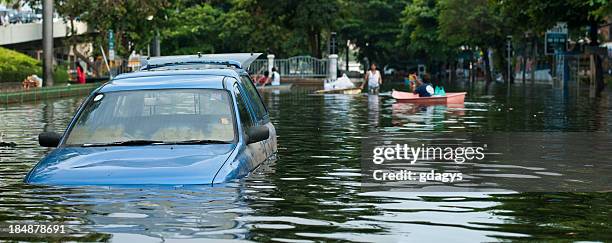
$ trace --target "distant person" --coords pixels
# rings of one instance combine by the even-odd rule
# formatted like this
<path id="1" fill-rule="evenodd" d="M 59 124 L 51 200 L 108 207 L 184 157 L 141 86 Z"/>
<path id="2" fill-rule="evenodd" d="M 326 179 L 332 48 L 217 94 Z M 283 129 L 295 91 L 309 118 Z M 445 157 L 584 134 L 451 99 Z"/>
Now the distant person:
<path id="1" fill-rule="evenodd" d="M 269 71 L 264 71 L 263 75 L 260 75 L 258 79 L 256 80 L 257 84 L 263 86 L 267 85 L 270 81 L 269 75 L 270 75 Z"/>
<path id="2" fill-rule="evenodd" d="M 414 94 L 418 94 L 420 98 L 421 97 L 429 97 L 433 95 L 435 91 L 432 85 L 431 86 L 430 78 L 429 74 L 424 74 L 422 79 L 417 79 L 416 81 L 416 85 L 413 85 L 412 89 Z"/>
<path id="3" fill-rule="evenodd" d="M 280 75 L 275 67 L 272 68 L 271 78 L 272 86 L 276 86 L 280 85 L 280 79 L 281 79 Z"/>
<path id="4" fill-rule="evenodd" d="M 77 82 L 80 84 L 85 84 L 86 80 L 85 75 L 85 71 L 83 67 L 81 65 L 79 61 L 77 61 L 75 67 L 76 65 L 77 78 Z"/>
<path id="5" fill-rule="evenodd" d="M 27 89 L 26 90 L 34 87 L 38 87 L 38 88 L 42 87 L 42 81 L 44 81 L 37 76 L 38 75 L 32 74 L 34 75 L 27 76 L 26 79 L 23 80 L 22 85 L 23 89 Z"/>
<path id="6" fill-rule="evenodd" d="M 405 77 L 405 85 L 409 87 L 410 87 L 411 90 L 409 91 L 414 91 L 414 88 L 416 83 L 417 77 L 416 73 L 410 73 L 406 79 Z"/>
<path id="7" fill-rule="evenodd" d="M 383 80 L 382 81 L 382 76 L 378 70 L 377 69 L 377 65 L 373 62 L 370 67 L 370 70 L 367 71 L 365 77 L 365 81 L 360 87 L 362 90 L 366 83 L 368 84 L 368 92 L 372 94 L 378 94 L 380 85 L 382 84 Z"/>

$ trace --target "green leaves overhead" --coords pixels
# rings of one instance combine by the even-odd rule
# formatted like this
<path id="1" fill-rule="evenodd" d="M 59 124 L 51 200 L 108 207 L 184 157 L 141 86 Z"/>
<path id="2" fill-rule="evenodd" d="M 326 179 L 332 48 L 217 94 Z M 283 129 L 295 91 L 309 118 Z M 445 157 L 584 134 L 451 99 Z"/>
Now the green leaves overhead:
<path id="1" fill-rule="evenodd" d="M 345 52 L 344 44 L 348 41 L 357 48 L 357 60 L 365 58 L 383 65 L 389 63 L 441 62 L 455 58 L 460 46 L 498 49 L 507 35 L 523 36 L 527 31 L 538 37 L 558 21 L 565 21 L 578 37 L 585 37 L 585 25 L 595 26 L 612 13 L 612 3 L 607 0 L 532 0 L 518 1 L 494 0 L 254 0 L 55 0 L 57 11 L 69 20 L 83 20 L 100 34 L 94 36 L 93 42 L 97 45 L 107 46 L 107 32 L 112 29 L 115 33 L 117 54 L 125 57 L 133 50 L 145 52 L 156 32 L 161 34 L 163 55 L 203 52 L 228 52 L 269 51 L 280 57 L 286 57 L 298 55 L 325 56 L 330 32 L 338 32 L 339 52 Z M 4 0 L 4 2 L 35 5 L 41 0 Z"/>

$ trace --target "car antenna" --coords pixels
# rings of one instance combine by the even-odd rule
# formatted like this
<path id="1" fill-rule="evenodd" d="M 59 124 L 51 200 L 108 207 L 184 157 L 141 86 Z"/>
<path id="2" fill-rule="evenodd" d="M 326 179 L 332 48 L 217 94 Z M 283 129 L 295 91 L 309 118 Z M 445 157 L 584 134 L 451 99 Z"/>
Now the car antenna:
<path id="1" fill-rule="evenodd" d="M 197 52 L 198 58 L 201 58 L 202 56 L 201 52 Z"/>

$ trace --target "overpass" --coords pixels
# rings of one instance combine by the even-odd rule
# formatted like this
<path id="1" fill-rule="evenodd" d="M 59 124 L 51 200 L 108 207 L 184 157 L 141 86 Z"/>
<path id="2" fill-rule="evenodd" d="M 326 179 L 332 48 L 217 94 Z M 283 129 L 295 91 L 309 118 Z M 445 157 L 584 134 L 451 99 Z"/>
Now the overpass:
<path id="1" fill-rule="evenodd" d="M 0 46 L 15 46 L 33 44 L 37 46 L 41 46 L 42 34 L 42 22 L 37 23 L 11 24 L 0 27 Z M 62 21 L 55 21 L 53 24 L 53 38 L 64 38 L 70 35 L 70 23 L 65 23 Z M 76 35 L 86 34 L 88 31 L 87 23 L 75 21 L 75 25 Z M 32 43 L 36 41 L 36 44 Z"/>

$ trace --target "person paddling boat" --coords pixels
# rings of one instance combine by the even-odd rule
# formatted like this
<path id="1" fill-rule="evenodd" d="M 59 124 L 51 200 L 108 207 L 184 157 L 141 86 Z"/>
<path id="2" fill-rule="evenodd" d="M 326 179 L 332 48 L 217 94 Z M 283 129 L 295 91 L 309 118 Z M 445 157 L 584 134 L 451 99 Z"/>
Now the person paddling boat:
<path id="1" fill-rule="evenodd" d="M 429 97 L 433 95 L 435 91 L 433 86 L 432 86 L 430 82 L 430 78 L 429 74 L 424 74 L 422 79 L 416 79 L 416 84 L 412 83 L 411 84 L 411 89 L 413 90 L 413 94 L 418 94 L 420 98 L 421 97 Z"/>

